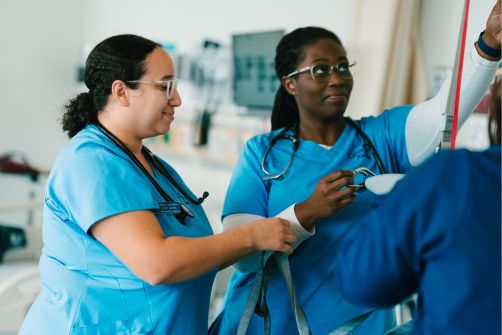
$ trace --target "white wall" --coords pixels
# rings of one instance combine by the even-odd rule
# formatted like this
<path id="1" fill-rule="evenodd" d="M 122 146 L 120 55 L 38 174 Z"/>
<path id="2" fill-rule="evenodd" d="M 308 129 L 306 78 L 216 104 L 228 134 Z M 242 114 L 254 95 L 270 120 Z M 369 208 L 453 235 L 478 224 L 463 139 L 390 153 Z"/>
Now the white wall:
<path id="1" fill-rule="evenodd" d="M 56 154 L 66 142 L 58 122 L 64 101 L 75 93 L 76 66 L 82 42 L 83 6 L 80 1 L 54 0 L 41 1 L 33 0 L 17 0 L 15 1 L 1 1 L 0 6 L 0 74 L 0 154 L 6 151 L 17 150 L 25 152 L 32 162 L 40 166 L 49 168 Z"/>
<path id="2" fill-rule="evenodd" d="M 428 76 L 431 81 L 431 93 L 435 93 L 438 85 L 436 81 L 432 82 L 435 76 L 440 80 L 441 75 L 451 70 L 455 56 L 457 43 L 464 3 L 464 0 L 422 0 L 422 16 L 421 20 L 425 59 L 428 71 Z M 468 21 L 468 26 L 466 40 L 466 54 L 468 54 L 470 46 L 478 39 L 479 33 L 485 29 L 486 21 L 490 12 L 496 1 L 494 0 L 471 0 Z"/>
<path id="3" fill-rule="evenodd" d="M 108 36 L 120 33 L 133 33 L 140 34 L 158 41 L 170 41 L 175 43 L 181 52 L 185 52 L 199 46 L 203 38 L 212 38 L 225 43 L 230 43 L 232 33 L 236 33 L 280 29 L 291 30 L 297 27 L 307 25 L 317 25 L 332 29 L 344 40 L 349 36 L 349 26 L 352 6 L 350 0 L 320 0 L 310 3 L 299 0 L 255 0 L 251 1 L 239 0 L 230 1 L 224 0 L 214 0 L 210 1 L 198 0 L 149 0 L 143 1 L 103 0 L 87 0 L 85 12 L 84 39 L 88 41 L 98 41 Z"/>
<path id="4" fill-rule="evenodd" d="M 203 39 L 210 38 L 229 43 L 232 33 L 279 29 L 289 30 L 303 25 L 318 25 L 334 30 L 349 48 L 354 6 L 352 0 L 320 0 L 309 4 L 299 0 L 212 1 L 192 0 L 179 1 L 167 0 L 128 1 L 124 0 L 94 0 L 78 1 L 56 0 L 18 0 L 0 2 L 0 67 L 2 75 L 0 82 L 0 154 L 12 149 L 24 151 L 35 165 L 49 168 L 58 152 L 67 141 L 60 129 L 59 121 L 64 103 L 82 87 L 76 84 L 76 69 L 82 58 L 82 49 L 86 42 L 98 42 L 104 38 L 119 33 L 137 33 L 159 41 L 174 42 L 180 52 L 188 52 L 198 47 Z M 438 67 L 451 65 L 455 50 L 459 21 L 463 0 L 423 0 L 423 28 L 426 58 L 430 77 Z M 469 22 L 469 41 L 475 41 L 495 0 L 471 0 L 471 10 Z M 358 78 L 370 77 L 372 73 L 358 73 Z"/>

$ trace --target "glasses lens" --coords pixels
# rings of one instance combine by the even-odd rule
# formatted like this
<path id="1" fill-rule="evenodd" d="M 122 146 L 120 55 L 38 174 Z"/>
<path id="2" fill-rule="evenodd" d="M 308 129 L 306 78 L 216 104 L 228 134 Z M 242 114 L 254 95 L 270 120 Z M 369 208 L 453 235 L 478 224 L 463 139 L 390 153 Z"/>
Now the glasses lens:
<path id="1" fill-rule="evenodd" d="M 328 80 L 331 74 L 331 72 L 330 65 L 326 64 L 317 64 L 313 66 L 312 65 L 311 71 L 313 78 L 317 81 L 324 81 Z"/>
<path id="2" fill-rule="evenodd" d="M 168 98 L 171 99 L 173 97 L 174 93 L 174 92 L 177 88 L 178 83 L 178 79 L 174 79 L 169 82 L 170 84 L 167 91 L 168 91 Z"/>
<path id="3" fill-rule="evenodd" d="M 177 79 L 173 79 L 173 80 L 164 81 L 162 87 L 164 88 L 168 99 L 170 99 L 172 98 L 177 87 L 178 81 Z"/>
<path id="4" fill-rule="evenodd" d="M 334 69 L 337 74 L 338 75 L 342 78 L 348 79 L 346 78 L 351 78 L 352 76 L 353 75 L 351 70 L 355 68 L 354 67 L 355 64 L 350 65 L 348 62 L 342 62 L 334 65 Z"/>
<path id="5" fill-rule="evenodd" d="M 340 78 L 345 79 L 351 79 L 353 75 L 353 71 L 355 64 L 350 64 L 347 62 L 342 62 L 333 65 L 325 64 L 317 64 L 312 66 L 311 71 L 313 78 L 317 81 L 323 82 L 328 81 L 334 71 Z"/>

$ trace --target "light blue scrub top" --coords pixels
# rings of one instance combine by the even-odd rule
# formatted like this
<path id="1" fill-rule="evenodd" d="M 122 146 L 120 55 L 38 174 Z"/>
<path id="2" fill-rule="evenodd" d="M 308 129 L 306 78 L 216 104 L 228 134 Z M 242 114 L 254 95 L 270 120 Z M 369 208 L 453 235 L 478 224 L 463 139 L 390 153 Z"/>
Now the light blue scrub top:
<path id="1" fill-rule="evenodd" d="M 93 224 L 107 217 L 121 213 L 138 210 L 153 210 L 166 236 L 202 237 L 213 233 L 202 207 L 194 205 L 185 199 L 158 171 L 154 171 L 155 177 L 162 187 L 173 199 L 184 202 L 196 214 L 194 219 L 187 218 L 183 226 L 175 217 L 160 210 L 159 204 L 164 201 L 147 179 L 125 154 L 94 126 L 90 125 L 76 135 L 58 157 L 51 172 L 46 191 L 43 219 L 43 237 L 44 245 L 40 261 L 41 291 L 24 321 L 20 334 L 187 334 L 201 334 L 207 331 L 209 300 L 215 271 L 180 283 L 152 286 L 140 279 L 133 273 L 101 243 L 87 233 Z M 163 162 L 168 171 L 189 194 L 195 198 L 172 167 Z"/>
<path id="2" fill-rule="evenodd" d="M 391 193 L 376 200 L 374 209 L 351 229 L 344 240 L 337 261 L 337 275 L 341 289 L 350 300 L 366 306 L 390 306 L 402 300 L 414 292 L 418 292 L 417 310 L 414 316 L 414 334 L 443 334 L 460 335 L 483 334 L 501 334 L 501 146 L 497 145 L 483 152 L 472 152 L 465 150 L 445 151 L 434 156 L 399 182 Z"/>
<path id="3" fill-rule="evenodd" d="M 312 141 L 301 140 L 293 162 L 282 180 L 262 181 L 261 160 L 271 140 L 280 130 L 255 137 L 248 141 L 234 171 L 226 197 L 223 216 L 236 213 L 244 213 L 272 217 L 291 205 L 303 201 L 311 195 L 319 179 L 337 170 L 365 167 L 379 173 L 375 159 L 364 141 L 352 126 L 346 124 L 341 136 L 329 151 Z M 358 194 L 355 202 L 333 216 L 316 222 L 316 233 L 300 245 L 289 258 L 296 292 L 304 309 L 313 333 L 317 335 L 328 333 L 346 321 L 369 310 L 352 305 L 343 298 L 335 278 L 334 261 L 339 245 L 340 237 L 350 225 L 368 211 L 372 196 L 368 190 Z M 364 118 L 357 122 L 374 144 L 388 172 L 402 173 L 411 168 L 407 155 L 404 132 L 406 119 L 412 106 L 400 106 L 384 112 L 377 117 Z M 235 271 L 230 280 L 223 308 L 213 325 L 214 332 L 220 334 L 235 334 L 255 273 L 243 273 Z M 270 279 L 267 294 L 267 299 L 272 321 L 272 334 L 297 334 L 295 321 L 284 281 L 276 269 Z M 266 163 L 270 172 L 280 172 L 286 165 L 292 151 L 291 141 L 281 140 L 272 148 Z M 385 329 L 393 326 L 394 321 L 389 311 L 382 311 L 375 314 L 361 326 L 357 334 L 383 334 Z M 253 314 L 248 334 L 263 334 L 263 318 Z"/>

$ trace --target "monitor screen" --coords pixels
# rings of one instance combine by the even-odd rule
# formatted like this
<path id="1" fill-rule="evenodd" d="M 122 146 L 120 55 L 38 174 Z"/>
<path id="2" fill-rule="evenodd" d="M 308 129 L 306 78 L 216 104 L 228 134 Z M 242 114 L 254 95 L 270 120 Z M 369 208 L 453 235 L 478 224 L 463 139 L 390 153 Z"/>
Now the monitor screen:
<path id="1" fill-rule="evenodd" d="M 238 105 L 251 108 L 262 109 L 270 109 L 273 105 L 275 94 L 280 83 L 275 74 L 274 63 L 275 50 L 279 41 L 284 34 L 282 30 L 242 34 L 234 34 L 232 37 L 232 46 L 234 67 L 233 86 L 233 94 L 234 102 Z"/>

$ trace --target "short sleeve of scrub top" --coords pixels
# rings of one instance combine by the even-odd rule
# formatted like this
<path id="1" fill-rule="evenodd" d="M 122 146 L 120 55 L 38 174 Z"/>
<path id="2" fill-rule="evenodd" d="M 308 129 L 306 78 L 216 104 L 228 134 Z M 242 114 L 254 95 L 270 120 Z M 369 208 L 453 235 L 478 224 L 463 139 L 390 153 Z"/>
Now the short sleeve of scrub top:
<path id="1" fill-rule="evenodd" d="M 86 141 L 80 144 L 77 138 L 76 144 L 68 147 L 56 163 L 52 179 L 49 183 L 46 199 L 46 203 L 53 211 L 77 224 L 87 233 L 94 223 L 111 216 L 129 211 L 153 209 L 158 207 L 144 178 L 136 172 L 136 168 L 123 154 L 116 151 L 99 143 Z"/>
<path id="2" fill-rule="evenodd" d="M 388 173 L 404 173 L 410 170 L 412 167 L 408 157 L 405 139 L 405 130 L 406 120 L 411 110 L 414 106 L 408 105 L 394 107 L 384 111 L 378 116 L 373 116 L 362 118 L 359 122 L 360 127 L 367 135 L 374 144 L 376 149 L 385 165 Z"/>

